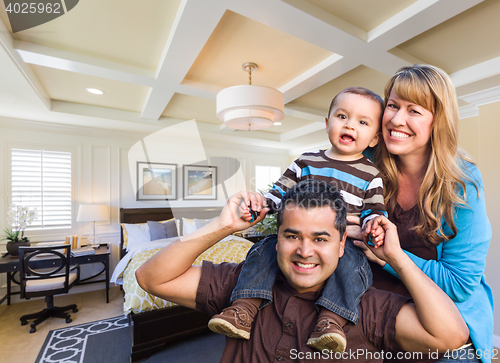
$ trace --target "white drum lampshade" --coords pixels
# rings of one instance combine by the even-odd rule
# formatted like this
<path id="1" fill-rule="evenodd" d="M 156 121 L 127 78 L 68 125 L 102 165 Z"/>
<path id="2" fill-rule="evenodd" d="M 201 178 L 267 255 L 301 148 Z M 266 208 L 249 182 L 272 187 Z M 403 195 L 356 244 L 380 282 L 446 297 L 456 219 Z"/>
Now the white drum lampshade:
<path id="1" fill-rule="evenodd" d="M 92 222 L 92 234 L 87 237 L 89 244 L 95 247 L 98 247 L 100 243 L 100 238 L 96 235 L 95 230 L 95 221 L 105 221 L 109 219 L 109 207 L 104 204 L 93 204 L 91 205 L 80 205 L 77 217 L 77 222 Z"/>
<path id="2" fill-rule="evenodd" d="M 216 101 L 216 112 L 219 119 L 224 122 L 227 127 L 240 130 L 245 130 L 249 131 L 263 129 L 272 126 L 274 122 L 282 121 L 284 114 L 284 95 L 279 91 L 269 87 L 251 85 L 251 74 L 259 67 L 254 63 L 248 62 L 242 65 L 243 70 L 249 72 L 250 85 L 242 85 L 230 87 L 222 90 L 217 94 Z"/>
<path id="3" fill-rule="evenodd" d="M 234 129 L 245 130 L 258 130 L 272 126 L 274 122 L 282 120 L 284 116 L 284 97 L 282 93 L 275 89 L 261 86 L 245 85 L 231 87 L 224 89 L 217 94 L 216 102 L 217 106 L 217 116 L 221 121 L 225 122 L 226 126 Z"/>

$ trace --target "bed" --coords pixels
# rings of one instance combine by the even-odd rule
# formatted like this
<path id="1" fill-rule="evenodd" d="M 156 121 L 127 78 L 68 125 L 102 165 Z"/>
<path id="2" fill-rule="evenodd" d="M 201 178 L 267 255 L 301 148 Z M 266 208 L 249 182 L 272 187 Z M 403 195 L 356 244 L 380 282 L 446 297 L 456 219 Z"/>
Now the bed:
<path id="1" fill-rule="evenodd" d="M 128 316 L 132 345 L 130 362 L 136 362 L 146 359 L 152 354 L 162 348 L 165 344 L 207 331 L 207 326 L 210 316 L 195 310 L 179 306 L 148 294 L 138 286 L 135 277 L 135 270 L 151 256 L 176 238 L 168 238 L 138 243 L 130 241 L 139 241 L 142 235 L 137 235 L 135 231 L 145 229 L 148 221 L 150 226 L 155 228 L 159 224 L 152 221 L 171 224 L 175 222 L 175 229 L 179 235 L 186 234 L 193 228 L 198 228 L 209 221 L 220 213 L 220 208 L 199 208 L 159 208 L 137 209 L 120 209 L 120 221 L 122 230 L 120 247 L 121 259 L 114 272 L 111 281 L 123 285 L 125 298 L 124 313 Z M 211 260 L 217 263 L 224 262 L 242 262 L 253 242 L 234 236 L 229 236 L 201 255 L 194 264 L 200 264 L 202 260 Z M 126 233 L 131 231 L 135 233 Z"/>

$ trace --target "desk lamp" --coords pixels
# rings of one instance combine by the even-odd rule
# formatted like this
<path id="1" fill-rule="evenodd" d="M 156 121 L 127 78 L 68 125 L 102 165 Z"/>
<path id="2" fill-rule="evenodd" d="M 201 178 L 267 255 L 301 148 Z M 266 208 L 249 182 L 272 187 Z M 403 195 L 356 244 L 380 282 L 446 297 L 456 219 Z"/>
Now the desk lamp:
<path id="1" fill-rule="evenodd" d="M 87 237 L 90 246 L 95 248 L 99 247 L 100 243 L 100 238 L 96 235 L 95 230 L 95 222 L 104 221 L 109 220 L 109 209 L 107 205 L 103 204 L 94 204 L 90 205 L 80 205 L 77 218 L 77 222 L 92 222 L 92 234 Z"/>

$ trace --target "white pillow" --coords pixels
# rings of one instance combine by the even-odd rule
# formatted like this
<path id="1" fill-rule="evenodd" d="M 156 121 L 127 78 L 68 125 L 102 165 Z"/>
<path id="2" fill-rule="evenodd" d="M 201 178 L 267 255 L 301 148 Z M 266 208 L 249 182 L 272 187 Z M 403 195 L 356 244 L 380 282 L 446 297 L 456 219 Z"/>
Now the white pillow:
<path id="1" fill-rule="evenodd" d="M 212 217 L 214 218 L 206 219 L 199 219 L 195 218 L 194 220 L 197 228 L 198 229 L 204 226 L 217 218 L 218 217 Z"/>
<path id="2" fill-rule="evenodd" d="M 185 236 L 193 232 L 207 224 L 213 220 L 217 218 L 218 217 L 214 217 L 209 219 L 196 219 L 198 218 L 190 219 L 182 217 L 183 225 L 183 236 Z"/>
<path id="3" fill-rule="evenodd" d="M 128 241 L 126 249 L 127 252 L 143 243 L 151 241 L 150 238 L 149 228 L 147 224 L 127 224 L 123 224 L 127 232 L 128 237 Z"/>
<path id="4" fill-rule="evenodd" d="M 182 219 L 183 227 L 183 234 L 181 235 L 185 236 L 197 230 L 196 224 L 194 219 L 188 219 L 183 217 Z"/>

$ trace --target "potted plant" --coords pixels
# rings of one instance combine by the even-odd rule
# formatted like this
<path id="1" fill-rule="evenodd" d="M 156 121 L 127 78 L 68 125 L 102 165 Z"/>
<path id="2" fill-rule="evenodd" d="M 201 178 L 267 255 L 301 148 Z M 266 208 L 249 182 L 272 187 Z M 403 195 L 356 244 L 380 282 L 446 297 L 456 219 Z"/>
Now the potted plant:
<path id="1" fill-rule="evenodd" d="M 31 224 L 37 215 L 36 210 L 25 206 L 17 205 L 12 203 L 7 214 L 7 225 L 10 227 L 6 227 L 4 231 L 4 237 L 7 241 L 7 251 L 12 256 L 18 256 L 18 248 L 21 246 L 29 246 L 30 244 L 29 239 L 24 234 L 26 227 Z"/>

